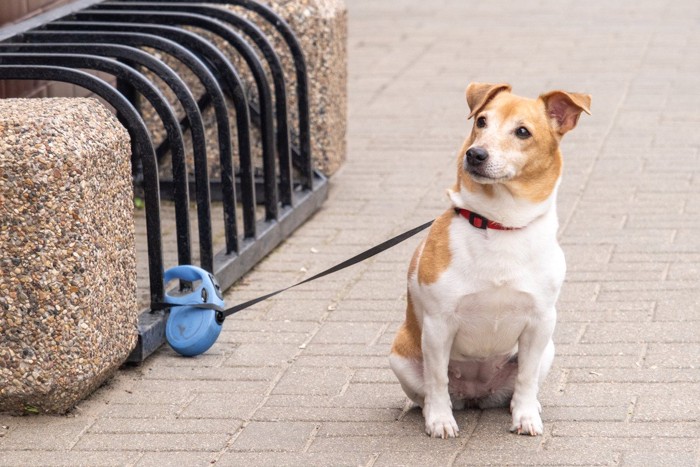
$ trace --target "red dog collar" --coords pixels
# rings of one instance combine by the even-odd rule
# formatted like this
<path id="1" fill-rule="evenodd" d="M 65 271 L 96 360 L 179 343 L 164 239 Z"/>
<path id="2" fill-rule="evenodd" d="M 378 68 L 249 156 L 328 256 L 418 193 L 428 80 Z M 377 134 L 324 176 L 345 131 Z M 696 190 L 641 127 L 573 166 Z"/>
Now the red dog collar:
<path id="1" fill-rule="evenodd" d="M 518 230 L 522 227 L 507 227 L 497 222 L 488 219 L 478 214 L 473 212 L 466 209 L 459 208 L 455 208 L 455 212 L 463 217 L 468 220 L 471 225 L 477 228 L 481 229 L 486 230 L 487 228 L 497 230 Z"/>

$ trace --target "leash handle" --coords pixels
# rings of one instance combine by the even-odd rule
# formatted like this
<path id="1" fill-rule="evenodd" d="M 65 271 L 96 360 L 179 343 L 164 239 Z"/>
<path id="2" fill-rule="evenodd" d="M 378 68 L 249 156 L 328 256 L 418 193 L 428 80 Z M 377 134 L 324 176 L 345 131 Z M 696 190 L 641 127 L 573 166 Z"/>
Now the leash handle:
<path id="1" fill-rule="evenodd" d="M 370 258 L 404 241 L 429 227 L 435 221 L 432 220 L 383 242 L 340 263 L 295 284 L 247 301 L 226 309 L 224 309 L 212 303 L 206 303 L 188 304 L 187 306 L 196 308 L 209 309 L 217 310 L 217 319 L 223 320 L 225 318 L 290 289 L 344 269 Z M 154 311 L 178 306 L 178 304 L 168 303 L 152 303 L 150 309 Z"/>

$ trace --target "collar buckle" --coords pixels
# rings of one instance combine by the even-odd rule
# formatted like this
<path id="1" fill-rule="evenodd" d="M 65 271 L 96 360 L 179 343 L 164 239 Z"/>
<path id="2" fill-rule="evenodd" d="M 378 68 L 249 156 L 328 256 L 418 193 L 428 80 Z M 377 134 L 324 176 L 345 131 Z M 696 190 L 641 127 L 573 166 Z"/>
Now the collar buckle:
<path id="1" fill-rule="evenodd" d="M 454 209 L 456 214 L 460 215 L 466 219 L 474 227 L 483 230 L 491 229 L 498 230 L 518 230 L 522 227 L 507 227 L 497 222 L 489 220 L 487 218 L 469 210 L 455 207 Z"/>

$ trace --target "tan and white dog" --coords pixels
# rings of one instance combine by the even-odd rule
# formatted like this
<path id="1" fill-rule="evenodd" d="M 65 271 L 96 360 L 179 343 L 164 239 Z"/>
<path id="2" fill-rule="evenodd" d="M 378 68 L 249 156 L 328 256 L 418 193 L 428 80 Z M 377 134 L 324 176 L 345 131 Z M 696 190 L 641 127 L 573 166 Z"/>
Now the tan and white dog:
<path id="1" fill-rule="evenodd" d="M 538 395 L 539 384 L 550 370 L 554 354 L 552 338 L 556 317 L 555 305 L 565 274 L 565 259 L 556 237 L 558 226 L 555 201 L 562 168 L 562 158 L 559 143 L 562 136 L 575 127 L 581 112 L 589 113 L 590 95 L 553 91 L 532 99 L 515 96 L 507 84 L 470 83 L 465 94 L 475 123 L 458 156 L 457 183 L 448 193 L 452 206 L 434 222 L 427 237 L 418 247 L 409 266 L 406 317 L 393 342 L 390 364 L 407 396 L 422 408 L 427 434 L 433 437 L 456 437 L 459 432 L 452 410 L 472 406 L 486 408 L 509 405 L 513 416 L 510 431 L 537 436 L 543 432 Z"/>

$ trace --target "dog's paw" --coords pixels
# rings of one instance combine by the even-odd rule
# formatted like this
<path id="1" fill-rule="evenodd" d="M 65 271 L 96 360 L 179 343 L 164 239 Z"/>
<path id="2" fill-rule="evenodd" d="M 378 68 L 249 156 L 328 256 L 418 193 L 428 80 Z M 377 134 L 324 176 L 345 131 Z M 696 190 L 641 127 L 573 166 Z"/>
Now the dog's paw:
<path id="1" fill-rule="evenodd" d="M 512 423 L 510 431 L 514 433 L 534 436 L 541 435 L 544 430 L 542 421 L 539 413 L 540 409 L 539 403 L 535 401 L 533 404 L 515 406 L 511 408 L 512 412 Z"/>
<path id="2" fill-rule="evenodd" d="M 425 415 L 425 430 L 428 435 L 434 438 L 442 438 L 444 439 L 458 437 L 459 435 L 459 429 L 451 410 L 446 411 L 432 411 Z"/>

